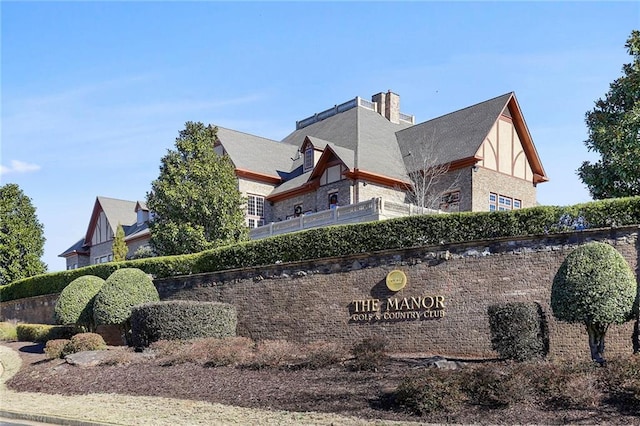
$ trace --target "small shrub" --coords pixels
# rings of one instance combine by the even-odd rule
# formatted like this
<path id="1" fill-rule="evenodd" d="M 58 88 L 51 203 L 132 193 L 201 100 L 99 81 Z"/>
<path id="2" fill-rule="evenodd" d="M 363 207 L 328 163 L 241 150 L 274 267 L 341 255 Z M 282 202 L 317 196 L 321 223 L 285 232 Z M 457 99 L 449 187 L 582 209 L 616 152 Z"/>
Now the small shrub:
<path id="1" fill-rule="evenodd" d="M 551 307 L 554 315 L 558 320 L 585 325 L 588 333 L 588 339 L 592 360 L 600 364 L 604 364 L 605 335 L 610 324 L 622 324 L 632 319 L 634 310 L 637 314 L 637 306 L 634 307 L 638 292 L 637 288 L 636 275 L 622 255 L 611 245 L 601 242 L 589 242 L 573 250 L 565 259 L 555 275 L 551 290 Z"/>
<path id="2" fill-rule="evenodd" d="M 68 339 L 55 339 L 47 341 L 45 346 L 44 351 L 48 359 L 53 359 L 62 358 L 65 347 L 69 344 L 70 340 Z"/>
<path id="3" fill-rule="evenodd" d="M 95 298 L 105 282 L 102 278 L 91 275 L 86 275 L 75 279 L 67 286 L 62 291 L 55 305 L 55 314 L 56 322 L 60 324 L 74 324 L 84 327 L 85 331 L 94 331 L 93 308 Z"/>
<path id="4" fill-rule="evenodd" d="M 497 351 L 502 358 L 523 361 L 545 356 L 548 351 L 547 327 L 541 308 L 537 303 L 513 302 L 499 305 L 495 304 L 488 307 L 488 314 L 490 326 L 492 348 Z"/>
<path id="5" fill-rule="evenodd" d="M 200 354 L 199 358 L 204 366 L 210 367 L 225 366 L 235 366 L 250 363 L 254 356 L 254 344 L 251 339 L 243 337 L 230 337 L 221 339 L 213 338 L 200 339 L 192 342 L 190 352 Z"/>
<path id="6" fill-rule="evenodd" d="M 462 389 L 466 394 L 472 404 L 484 406 L 492 408 L 501 408 L 506 407 L 514 403 L 525 400 L 529 394 L 531 389 L 531 385 L 527 377 L 517 374 L 512 374 L 511 369 L 496 366 L 483 365 L 465 370 L 462 379 Z"/>
<path id="7" fill-rule="evenodd" d="M 599 369 L 600 373 L 604 376 L 602 382 L 606 385 L 606 390 L 610 397 L 621 402 L 627 409 L 633 411 L 634 414 L 640 414 L 640 357 L 637 354 L 629 356 L 623 357 L 618 357 L 608 361 L 605 369 Z"/>
<path id="8" fill-rule="evenodd" d="M 249 366 L 253 368 L 279 368 L 291 366 L 299 362 L 301 358 L 300 347 L 293 343 L 283 340 L 264 340 L 257 343 L 255 351 L 255 355 L 251 361 Z"/>
<path id="9" fill-rule="evenodd" d="M 104 350 L 107 346 L 101 335 L 89 332 L 87 333 L 80 333 L 73 336 L 63 350 L 63 357 L 67 355 L 79 352 L 87 351 Z"/>
<path id="10" fill-rule="evenodd" d="M 387 340 L 378 336 L 372 336 L 364 339 L 360 342 L 354 345 L 351 352 L 354 357 L 353 367 L 355 370 L 366 371 L 375 371 L 380 367 L 388 360 L 387 349 Z"/>
<path id="11" fill-rule="evenodd" d="M 153 342 L 148 349 L 154 354 L 160 365 L 165 366 L 170 366 L 192 361 L 188 354 L 187 348 L 190 343 L 179 341 L 159 340 L 161 341 Z"/>
<path id="12" fill-rule="evenodd" d="M 597 367 L 593 363 L 577 362 L 546 363 L 530 373 L 535 384 L 537 397 L 543 405 L 553 408 L 591 409 L 603 395 L 598 386 L 596 378 L 599 372 Z"/>
<path id="13" fill-rule="evenodd" d="M 14 341 L 18 340 L 17 335 L 16 327 L 16 323 L 12 322 L 0 322 L 0 341 Z"/>
<path id="14" fill-rule="evenodd" d="M 305 366 L 312 369 L 317 369 L 326 367 L 337 364 L 345 360 L 348 354 L 340 344 L 328 342 L 313 342 L 308 344 L 303 348 L 302 352 L 305 358 Z"/>
<path id="15" fill-rule="evenodd" d="M 420 416 L 432 413 L 445 412 L 453 412 L 460 407 L 466 398 L 464 393 L 461 389 L 460 372 L 445 370 L 441 370 L 437 368 L 429 368 L 416 375 L 412 375 L 406 378 L 400 383 L 395 392 L 395 402 L 402 408 Z"/>
<path id="16" fill-rule="evenodd" d="M 235 336 L 237 321 L 236 309 L 231 305 L 223 303 L 176 300 L 144 304 L 133 308 L 131 316 L 132 345 L 139 347 L 145 347 L 156 341 L 163 340 L 184 340 L 209 337 L 220 338 Z"/>

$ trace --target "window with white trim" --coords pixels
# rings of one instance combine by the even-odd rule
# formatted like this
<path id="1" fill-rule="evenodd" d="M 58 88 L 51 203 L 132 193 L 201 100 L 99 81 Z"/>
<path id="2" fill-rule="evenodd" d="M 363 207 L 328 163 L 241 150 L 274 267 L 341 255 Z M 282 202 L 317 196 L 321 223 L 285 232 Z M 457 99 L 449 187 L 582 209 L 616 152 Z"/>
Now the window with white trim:
<path id="1" fill-rule="evenodd" d="M 247 224 L 249 228 L 255 228 L 264 225 L 264 197 L 259 195 L 247 194 Z"/>
<path id="2" fill-rule="evenodd" d="M 496 211 L 497 209 L 497 203 L 498 195 L 495 193 L 490 193 L 489 198 L 489 210 L 492 211 Z"/>
<path id="3" fill-rule="evenodd" d="M 489 198 L 489 211 L 507 211 L 520 209 L 522 206 L 521 200 L 510 197 L 505 195 L 494 193 L 490 193 Z"/>

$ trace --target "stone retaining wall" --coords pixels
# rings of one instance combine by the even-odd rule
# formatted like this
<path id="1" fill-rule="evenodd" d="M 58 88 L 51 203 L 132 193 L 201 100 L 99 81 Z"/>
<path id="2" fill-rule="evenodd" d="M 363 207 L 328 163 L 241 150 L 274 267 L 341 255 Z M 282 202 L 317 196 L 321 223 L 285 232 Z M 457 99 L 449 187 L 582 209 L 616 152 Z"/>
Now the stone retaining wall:
<path id="1" fill-rule="evenodd" d="M 395 250 L 312 261 L 270 265 L 221 272 L 154 280 L 162 300 L 179 299 L 226 302 L 236 306 L 238 313 L 238 334 L 256 339 L 284 339 L 303 342 L 326 340 L 340 342 L 350 347 L 362 338 L 378 335 L 388 338 L 392 350 L 398 352 L 416 352 L 454 357 L 490 358 L 497 356 L 491 348 L 487 309 L 490 304 L 517 301 L 536 302 L 541 306 L 549 326 L 550 356 L 589 358 L 587 336 L 583 326 L 561 323 L 553 318 L 550 308 L 550 295 L 553 278 L 563 260 L 578 245 L 594 240 L 609 242 L 624 256 L 631 268 L 638 271 L 638 227 L 602 230 L 591 230 L 575 233 Z M 0 314 L 4 319 L 17 319 L 24 322 L 52 323 L 56 294 L 2 303 Z M 633 322 L 620 326 L 612 326 L 607 333 L 607 354 L 631 353 Z M 390 291 L 386 284 L 387 274 L 398 269 L 407 276 L 406 287 L 396 292 Z"/>
<path id="2" fill-rule="evenodd" d="M 615 246 L 635 271 L 638 263 L 637 227 L 608 230 L 592 230 L 579 233 L 479 242 L 391 251 L 306 262 L 293 263 L 159 280 L 155 282 L 162 299 L 184 299 L 228 302 L 238 308 L 238 334 L 256 339 L 286 339 L 296 341 L 331 340 L 350 345 L 367 336 L 382 335 L 389 339 L 392 350 L 402 352 L 417 352 L 464 357 L 495 357 L 495 352 L 491 348 L 487 309 L 490 304 L 517 301 L 538 302 L 542 308 L 549 324 L 550 352 L 551 357 L 588 357 L 587 336 L 583 326 L 560 323 L 553 318 L 550 308 L 550 295 L 553 278 L 563 260 L 578 245 L 591 240 L 606 241 Z M 611 326 L 607 336 L 607 353 L 631 353 L 633 322 L 621 326 Z M 396 293 L 389 291 L 386 285 L 386 275 L 393 270 L 402 270 L 407 278 L 406 287 Z M 383 310 L 388 299 L 399 306 L 406 297 L 405 315 Z M 431 298 L 442 297 L 444 309 L 423 309 L 431 302 Z M 427 302 L 413 310 L 413 305 L 426 298 Z"/>

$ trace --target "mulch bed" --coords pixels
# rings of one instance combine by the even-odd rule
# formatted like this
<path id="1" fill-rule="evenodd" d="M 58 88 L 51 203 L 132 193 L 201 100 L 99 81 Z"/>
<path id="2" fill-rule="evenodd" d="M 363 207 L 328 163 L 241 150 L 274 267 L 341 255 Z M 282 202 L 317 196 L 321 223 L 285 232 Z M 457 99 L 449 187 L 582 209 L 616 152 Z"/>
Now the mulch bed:
<path id="1" fill-rule="evenodd" d="M 471 407 L 450 415 L 443 412 L 425 419 L 391 408 L 391 393 L 405 377 L 421 367 L 401 359 L 395 359 L 376 372 L 352 371 L 344 366 L 311 370 L 307 369 L 291 370 L 268 369 L 257 370 L 222 367 L 209 368 L 189 363 L 163 367 L 152 361 L 138 362 L 126 365 L 101 366 L 84 368 L 70 365 L 62 360 L 47 360 L 42 351 L 42 345 L 20 342 L 2 343 L 18 351 L 23 359 L 23 367 L 6 385 L 14 390 L 68 395 L 94 393 L 113 393 L 165 397 L 205 401 L 243 407 L 280 410 L 330 412 L 367 419 L 378 419 L 440 423 L 513 424 L 517 423 L 558 424 L 639 424 L 639 417 L 625 417 L 618 413 L 568 410 L 557 411 L 541 410 L 534 407 L 520 406 L 503 409 L 491 409 L 480 407 Z"/>

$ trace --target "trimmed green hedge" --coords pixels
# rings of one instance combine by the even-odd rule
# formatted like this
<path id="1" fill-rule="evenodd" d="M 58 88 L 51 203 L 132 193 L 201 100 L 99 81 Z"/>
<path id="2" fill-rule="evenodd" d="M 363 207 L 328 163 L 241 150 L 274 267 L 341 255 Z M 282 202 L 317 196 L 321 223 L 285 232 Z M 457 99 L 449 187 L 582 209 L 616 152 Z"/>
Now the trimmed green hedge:
<path id="1" fill-rule="evenodd" d="M 146 273 L 139 269 L 133 268 L 126 268 L 117 270 L 109 276 L 95 298 L 93 310 L 95 325 L 121 325 L 128 321 L 133 307 L 142 304 L 155 301 L 159 301 L 159 295 L 151 279 Z"/>
<path id="2" fill-rule="evenodd" d="M 509 302 L 509 303 L 489 305 L 488 310 L 492 348 L 497 351 L 501 358 L 523 361 L 546 356 L 548 352 L 548 340 L 547 325 L 540 305 L 534 302 Z"/>
<path id="3" fill-rule="evenodd" d="M 415 216 L 376 222 L 320 228 L 227 246 L 195 254 L 149 258 L 101 264 L 73 270 L 30 277 L 0 287 L 0 300 L 10 300 L 46 294 L 58 293 L 73 280 L 82 275 L 94 275 L 105 279 L 114 271 L 121 268 L 138 268 L 158 278 L 272 264 L 278 261 L 287 262 L 378 251 L 382 250 L 511 237 L 571 231 L 579 218 L 590 228 L 602 228 L 640 224 L 640 197 L 598 201 L 566 207 L 544 206 L 506 212 L 489 212 Z"/>
<path id="4" fill-rule="evenodd" d="M 235 307 L 225 303 L 176 300 L 144 304 L 133 308 L 131 318 L 132 344 L 137 347 L 145 347 L 156 341 L 163 340 L 184 340 L 209 337 L 218 338 L 232 337 L 236 335 L 237 315 Z"/>
<path id="5" fill-rule="evenodd" d="M 17 340 L 19 341 L 36 342 L 47 342 L 48 340 L 59 339 L 66 339 L 70 338 L 79 331 L 75 326 L 59 326 L 44 324 L 17 324 L 16 328 Z"/>
<path id="6" fill-rule="evenodd" d="M 95 297 L 103 286 L 105 282 L 102 278 L 91 275 L 85 275 L 74 280 L 66 287 L 62 291 L 55 305 L 55 316 L 57 324 L 75 324 L 82 327 L 89 331 L 94 330 L 93 312 L 93 308 Z"/>

